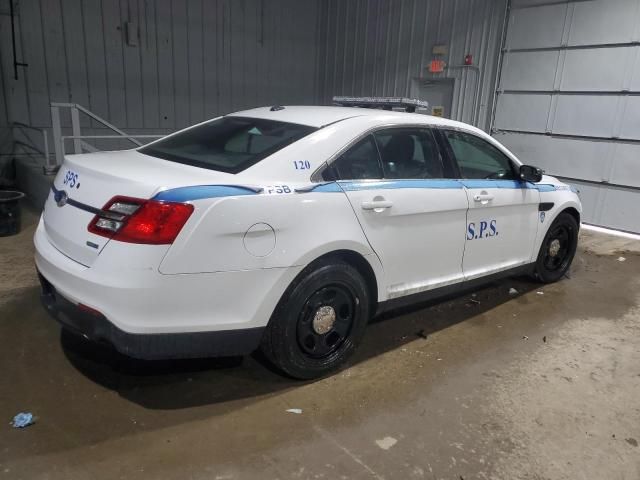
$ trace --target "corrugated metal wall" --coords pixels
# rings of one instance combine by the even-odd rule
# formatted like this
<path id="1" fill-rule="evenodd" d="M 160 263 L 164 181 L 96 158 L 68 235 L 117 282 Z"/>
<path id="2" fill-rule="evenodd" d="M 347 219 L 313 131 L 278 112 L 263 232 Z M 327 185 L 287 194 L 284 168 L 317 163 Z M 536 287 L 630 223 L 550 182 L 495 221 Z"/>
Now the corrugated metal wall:
<path id="1" fill-rule="evenodd" d="M 9 122 L 20 122 L 37 127 L 50 127 L 49 102 L 77 102 L 130 133 L 165 133 L 228 112 L 255 106 L 283 103 L 317 103 L 319 90 L 317 64 L 319 0 L 30 0 L 15 0 L 18 59 L 29 64 L 28 68 L 20 68 L 17 82 L 13 77 L 9 0 L 0 0 L 0 73 L 4 104 L 0 109 L 0 140 L 7 135 Z M 3 153 L 7 153 L 5 141 Z"/>
<path id="2" fill-rule="evenodd" d="M 540 166 L 551 174 L 569 179 L 580 189 L 587 222 L 630 231 L 640 232 L 640 97 L 640 0 L 598 0 L 567 2 L 562 3 L 536 0 L 513 0 L 508 26 L 495 121 L 495 137 L 515 152 L 523 161 Z"/>
<path id="3" fill-rule="evenodd" d="M 482 128 L 488 128 L 502 28 L 506 0 L 329 0 L 326 4 L 326 13 L 322 20 L 320 31 L 325 32 L 325 39 L 320 58 L 324 65 L 324 73 L 321 81 L 324 100 L 328 102 L 333 95 L 410 95 L 412 82 L 424 78 L 455 78 L 451 118 L 476 124 Z M 430 75 L 426 69 L 432 57 L 432 47 L 437 44 L 447 45 L 449 49 L 444 59 L 450 66 L 463 64 L 466 53 L 473 55 L 474 63 L 481 68 L 480 78 L 470 69 L 453 69 L 442 74 Z M 479 89 L 477 121 L 472 118 L 477 86 Z"/>

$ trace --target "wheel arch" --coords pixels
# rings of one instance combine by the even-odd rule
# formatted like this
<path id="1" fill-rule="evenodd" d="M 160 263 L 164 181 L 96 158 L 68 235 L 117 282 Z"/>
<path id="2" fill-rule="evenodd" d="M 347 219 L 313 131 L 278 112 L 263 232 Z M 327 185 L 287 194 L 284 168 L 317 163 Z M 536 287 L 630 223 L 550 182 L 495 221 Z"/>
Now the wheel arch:
<path id="1" fill-rule="evenodd" d="M 372 314 L 375 314 L 378 303 L 378 294 L 379 284 L 374 269 L 366 258 L 361 254 L 353 250 L 342 249 L 326 253 L 313 261 L 310 265 L 318 262 L 335 259 L 345 262 L 355 268 L 364 278 L 370 293 L 370 306 Z"/>
<path id="2" fill-rule="evenodd" d="M 345 247 L 339 247 L 320 254 L 318 252 L 309 260 L 302 263 L 304 267 L 290 282 L 281 295 L 280 300 L 284 297 L 293 285 L 315 268 L 316 265 L 334 260 L 346 263 L 350 265 L 360 273 L 366 282 L 370 295 L 370 307 L 373 316 L 376 313 L 378 302 L 384 300 L 382 286 L 382 267 L 376 255 L 374 254 L 364 254 L 356 250 Z"/>
<path id="3" fill-rule="evenodd" d="M 563 213 L 566 213 L 572 216 L 576 221 L 579 226 L 581 222 L 581 218 L 580 213 L 576 208 L 572 207 L 567 207 L 560 211 L 558 214 L 559 215 Z"/>
<path id="4" fill-rule="evenodd" d="M 535 262 L 545 236 L 553 223 L 562 213 L 566 213 L 572 216 L 580 227 L 581 215 L 581 208 L 580 204 L 574 201 L 564 201 L 559 203 L 561 205 L 556 205 L 554 209 L 549 212 L 544 221 L 543 227 L 538 229 L 531 257 L 531 262 Z"/>

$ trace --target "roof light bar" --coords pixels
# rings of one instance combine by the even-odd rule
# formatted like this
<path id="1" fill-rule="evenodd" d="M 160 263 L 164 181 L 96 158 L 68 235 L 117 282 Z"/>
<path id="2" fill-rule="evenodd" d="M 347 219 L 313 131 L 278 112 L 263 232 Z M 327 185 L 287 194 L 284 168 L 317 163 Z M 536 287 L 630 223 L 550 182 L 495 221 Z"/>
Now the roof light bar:
<path id="1" fill-rule="evenodd" d="M 386 110 L 390 110 L 395 107 L 404 109 L 408 112 L 415 112 L 416 108 L 428 108 L 428 102 L 421 100 L 402 97 L 360 97 L 334 96 L 333 99 L 334 104 L 342 106 L 351 106 L 367 108 L 381 108 Z"/>

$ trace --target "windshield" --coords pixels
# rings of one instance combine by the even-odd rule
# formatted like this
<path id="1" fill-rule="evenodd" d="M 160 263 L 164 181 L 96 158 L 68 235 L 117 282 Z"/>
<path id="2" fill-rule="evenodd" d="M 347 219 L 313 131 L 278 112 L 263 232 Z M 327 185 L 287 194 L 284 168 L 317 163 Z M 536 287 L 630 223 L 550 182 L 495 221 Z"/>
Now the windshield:
<path id="1" fill-rule="evenodd" d="M 244 170 L 270 155 L 316 130 L 316 128 L 297 124 L 269 120 L 230 116 L 216 119 L 141 148 L 139 152 L 152 156 L 175 162 L 213 170 L 236 174 Z"/>

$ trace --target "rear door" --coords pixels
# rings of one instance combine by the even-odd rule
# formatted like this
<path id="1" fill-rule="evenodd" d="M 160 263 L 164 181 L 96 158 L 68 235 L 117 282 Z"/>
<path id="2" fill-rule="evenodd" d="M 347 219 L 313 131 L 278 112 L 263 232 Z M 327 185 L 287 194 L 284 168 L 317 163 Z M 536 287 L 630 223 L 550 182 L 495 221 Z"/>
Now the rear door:
<path id="1" fill-rule="evenodd" d="M 366 137 L 333 162 L 330 167 L 347 196 L 370 244 L 380 259 L 384 269 L 386 286 L 390 299 L 461 281 L 463 277 L 461 263 L 464 246 L 464 232 L 468 201 L 461 182 L 446 179 L 450 167 L 444 163 L 432 132 L 424 128 L 394 128 L 379 131 Z"/>
<path id="2" fill-rule="evenodd" d="M 510 159 L 497 148 L 481 137 L 470 133 L 451 130 L 443 130 L 442 135 L 448 141 L 450 152 L 456 160 L 469 202 L 466 230 L 466 243 L 464 251 L 463 270 L 467 280 L 526 264 L 530 262 L 538 225 L 539 192 L 533 185 L 519 179 L 516 166 Z"/>

